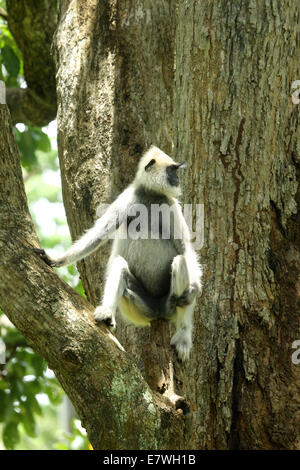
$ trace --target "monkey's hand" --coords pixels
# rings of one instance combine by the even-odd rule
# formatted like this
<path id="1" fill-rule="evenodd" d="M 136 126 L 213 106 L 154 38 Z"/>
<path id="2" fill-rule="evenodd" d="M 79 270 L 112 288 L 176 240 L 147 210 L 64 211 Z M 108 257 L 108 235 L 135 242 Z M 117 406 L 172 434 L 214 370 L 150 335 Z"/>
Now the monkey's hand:
<path id="1" fill-rule="evenodd" d="M 34 252 L 39 255 L 42 260 L 48 265 L 52 267 L 53 267 L 57 266 L 56 262 L 50 258 L 49 258 L 44 249 L 40 249 L 34 248 Z"/>

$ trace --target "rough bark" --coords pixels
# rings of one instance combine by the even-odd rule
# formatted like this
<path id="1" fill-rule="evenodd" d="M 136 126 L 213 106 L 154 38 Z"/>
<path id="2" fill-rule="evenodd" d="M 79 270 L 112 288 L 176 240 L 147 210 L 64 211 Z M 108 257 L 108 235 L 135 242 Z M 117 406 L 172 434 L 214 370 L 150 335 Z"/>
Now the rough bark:
<path id="1" fill-rule="evenodd" d="M 0 105 L 0 181 L 0 306 L 7 316 L 31 343 L 36 351 L 48 362 L 73 403 L 92 444 L 95 449 L 147 449 L 180 447 L 182 440 L 182 414 L 163 401 L 158 394 L 154 394 L 147 385 L 139 370 L 118 342 L 105 327 L 97 327 L 93 321 L 91 305 L 68 286 L 34 253 L 33 248 L 39 245 L 28 210 L 18 152 L 14 139 L 7 105 Z"/>
<path id="2" fill-rule="evenodd" d="M 299 49 L 299 6 L 293 1 L 251 2 L 186 0 L 178 5 L 176 43 L 176 79 L 174 88 L 174 47 L 175 1 L 97 1 L 76 2 L 72 0 L 61 2 L 55 48 L 57 70 L 59 147 L 64 199 L 72 237 L 76 238 L 94 222 L 98 204 L 114 197 L 131 179 L 141 152 L 152 142 L 171 153 L 174 134 L 174 157 L 188 161 L 184 195 L 185 202 L 205 204 L 205 244 L 201 252 L 205 270 L 204 292 L 197 312 L 193 355 L 188 365 L 178 364 L 168 349 L 169 331 L 166 325 L 154 324 L 151 329 L 136 330 L 130 327 L 119 327 L 117 333 L 128 354 L 123 353 L 81 312 L 92 308 L 58 280 L 51 270 L 34 260 L 32 272 L 25 240 L 32 240 L 32 225 L 24 215 L 23 197 L 11 201 L 13 211 L 8 215 L 7 202 L 13 184 L 2 186 L 5 224 L 0 223 L 3 261 L 6 289 L 16 288 L 16 307 L 3 295 L 4 309 L 53 367 L 83 420 L 95 447 L 127 448 L 268 449 L 299 449 L 299 367 L 291 362 L 292 343 L 299 338 L 299 200 L 299 107 L 291 102 L 291 82 L 300 78 Z M 105 256 L 102 250 L 78 265 L 89 301 L 94 305 L 99 301 Z M 176 414 L 159 393 L 166 389 L 182 394 L 188 404 L 184 412 Z M 150 405 L 140 426 L 140 411 L 144 408 L 145 389 L 152 397 L 156 415 Z M 20 315 L 19 299 L 23 297 L 26 315 Z M 125 418 L 116 412 L 125 407 Z M 175 115 L 173 135 L 173 92 Z"/>
<path id="3" fill-rule="evenodd" d="M 8 26 L 22 54 L 24 66 L 24 77 L 28 88 L 7 88 L 6 99 L 14 123 L 20 122 L 34 126 L 43 126 L 55 119 L 57 106 L 56 99 L 55 70 L 50 48 L 57 22 L 57 16 L 53 0 L 44 0 L 37 2 L 34 0 L 22 0 L 18 1 L 10 0 L 6 1 Z"/>
<path id="4" fill-rule="evenodd" d="M 55 43 L 57 75 L 58 107 L 58 138 L 64 202 L 72 237 L 76 238 L 92 225 L 96 217 L 96 210 L 99 203 L 110 203 L 131 181 L 142 152 L 152 143 L 170 153 L 172 146 L 173 110 L 172 101 L 174 78 L 175 2 L 168 0 L 158 2 L 148 1 L 123 2 L 90 0 L 84 3 L 68 1 L 62 3 L 59 14 L 60 18 Z M 151 336 L 148 328 L 138 330 L 132 327 L 126 327 L 119 322 L 117 332 L 122 344 L 136 356 L 136 360 L 154 388 L 172 395 L 174 391 L 171 360 L 172 352 L 168 349 L 167 355 L 162 344 L 156 345 L 158 338 L 162 338 L 163 345 L 170 342 L 169 326 L 162 321 L 155 325 Z M 102 249 L 78 264 L 85 291 L 90 302 L 96 305 L 101 299 L 101 286 L 108 250 Z"/>
<path id="5" fill-rule="evenodd" d="M 186 155 L 190 163 L 184 194 L 187 201 L 202 202 L 205 206 L 205 246 L 201 252 L 206 268 L 206 280 L 199 314 L 197 318 L 196 351 L 188 370 L 197 372 L 189 398 L 195 411 L 191 443 L 193 447 L 209 448 L 270 449 L 299 449 L 300 440 L 300 368 L 291 362 L 292 342 L 300 337 L 299 322 L 299 276 L 300 272 L 299 205 L 299 107 L 291 101 L 291 82 L 300 78 L 299 3 L 290 1 L 286 2 L 184 1 L 179 4 L 177 36 L 176 88 L 175 121 L 175 156 Z"/>

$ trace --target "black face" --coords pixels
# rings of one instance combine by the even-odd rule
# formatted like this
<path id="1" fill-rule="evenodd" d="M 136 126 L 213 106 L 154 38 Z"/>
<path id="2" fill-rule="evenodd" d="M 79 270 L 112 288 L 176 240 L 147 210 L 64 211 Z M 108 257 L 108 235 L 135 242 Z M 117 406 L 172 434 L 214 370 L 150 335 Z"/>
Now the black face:
<path id="1" fill-rule="evenodd" d="M 177 171 L 180 166 L 181 165 L 172 164 L 174 165 L 171 165 L 166 168 L 167 178 L 168 181 L 171 186 L 179 186 L 179 180 L 178 176 Z"/>

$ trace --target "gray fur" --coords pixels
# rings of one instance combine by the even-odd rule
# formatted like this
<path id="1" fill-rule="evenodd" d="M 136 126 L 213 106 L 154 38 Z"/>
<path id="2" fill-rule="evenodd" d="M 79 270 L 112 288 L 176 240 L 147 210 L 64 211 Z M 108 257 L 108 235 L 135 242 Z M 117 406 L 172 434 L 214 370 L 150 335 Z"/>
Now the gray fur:
<path id="1" fill-rule="evenodd" d="M 101 305 L 95 309 L 95 321 L 104 321 L 114 328 L 116 324 L 115 315 L 118 308 L 124 318 L 137 325 L 148 325 L 153 319 L 162 318 L 175 322 L 176 332 L 170 343 L 175 346 L 180 358 L 184 360 L 189 357 L 192 341 L 193 313 L 196 302 L 196 296 L 201 289 L 201 268 L 190 242 L 190 234 L 179 203 L 175 197 L 181 193 L 174 169 L 182 167 L 156 147 L 151 147 L 141 159 L 134 182 L 118 197 L 101 218 L 97 220 L 94 226 L 61 257 L 56 259 L 49 259 L 45 253 L 39 254 L 52 266 L 60 266 L 72 263 L 89 255 L 103 244 L 114 231 L 116 235 L 106 271 L 106 281 Z M 136 204 L 141 204 L 147 209 L 148 239 L 133 239 L 127 236 L 131 223 L 138 220 L 128 214 Z M 171 216 L 170 233 L 167 239 L 162 238 L 169 226 L 168 221 L 161 217 L 156 227 L 151 226 L 151 209 L 154 204 L 172 206 Z M 175 226 L 182 230 L 182 239 L 176 239 Z M 157 238 L 153 240 L 153 232 Z"/>

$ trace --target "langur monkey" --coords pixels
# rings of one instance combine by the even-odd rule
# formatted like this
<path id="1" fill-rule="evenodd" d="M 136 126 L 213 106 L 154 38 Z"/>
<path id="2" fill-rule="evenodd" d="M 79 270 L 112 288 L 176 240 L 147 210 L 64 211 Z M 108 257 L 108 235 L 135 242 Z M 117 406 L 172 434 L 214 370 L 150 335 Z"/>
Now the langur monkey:
<path id="1" fill-rule="evenodd" d="M 102 245 L 110 236 L 114 236 L 112 248 L 106 271 L 106 280 L 101 304 L 95 309 L 94 316 L 97 322 L 103 321 L 113 328 L 116 326 L 115 316 L 118 309 L 124 319 L 134 325 L 145 326 L 155 319 L 166 319 L 176 324 L 176 331 L 171 340 L 171 345 L 174 345 L 181 360 L 188 359 L 192 344 L 193 313 L 197 295 L 201 290 L 202 270 L 190 240 L 190 233 L 177 198 L 181 193 L 179 184 L 178 171 L 184 164 L 176 162 L 154 145 L 141 158 L 133 183 L 119 195 L 92 227 L 61 256 L 54 259 L 49 258 L 44 250 L 36 250 L 49 265 L 58 267 L 71 264 L 88 256 Z M 152 209 L 169 209 L 167 217 L 161 213 L 155 220 Z M 134 217 L 138 211 L 139 217 Z"/>

